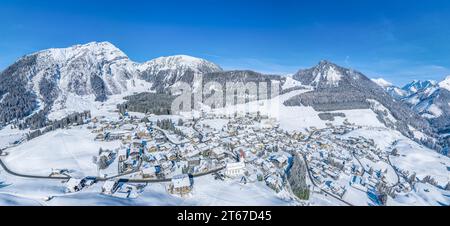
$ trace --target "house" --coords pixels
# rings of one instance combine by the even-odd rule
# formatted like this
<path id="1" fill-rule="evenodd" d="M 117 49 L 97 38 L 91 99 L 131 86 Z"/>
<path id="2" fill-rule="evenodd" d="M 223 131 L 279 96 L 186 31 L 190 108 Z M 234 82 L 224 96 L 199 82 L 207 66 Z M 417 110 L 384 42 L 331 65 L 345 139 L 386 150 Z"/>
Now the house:
<path id="1" fill-rule="evenodd" d="M 84 179 L 80 179 L 70 178 L 68 182 L 66 184 L 66 192 L 68 193 L 72 193 L 77 192 L 82 190 L 85 185 L 85 181 Z"/>
<path id="2" fill-rule="evenodd" d="M 350 182 L 350 185 L 356 188 L 361 190 L 365 191 L 368 189 L 365 186 L 366 182 L 365 184 L 365 179 L 363 177 L 359 176 L 353 176 Z"/>
<path id="3" fill-rule="evenodd" d="M 162 162 L 161 164 L 161 168 L 164 174 L 170 174 L 170 171 L 171 173 L 173 166 L 174 168 L 173 162 L 169 161 L 165 161 L 167 162 Z"/>
<path id="4" fill-rule="evenodd" d="M 159 145 L 158 146 L 159 151 L 168 151 L 172 149 L 172 146 L 168 143 L 164 143 Z"/>
<path id="5" fill-rule="evenodd" d="M 173 177 L 171 181 L 171 185 L 169 187 L 169 192 L 172 194 L 178 194 L 182 196 L 187 194 L 191 192 L 193 187 L 193 182 L 189 176 L 190 175 L 184 174 L 180 175 L 178 175 Z"/>
<path id="6" fill-rule="evenodd" d="M 100 169 L 106 169 L 115 159 L 117 155 L 117 153 L 112 151 L 107 150 L 103 150 L 100 154 L 99 159 L 97 163 Z"/>
<path id="7" fill-rule="evenodd" d="M 339 173 L 328 169 L 327 168 L 324 172 L 332 178 L 336 180 L 339 179 Z"/>
<path id="8" fill-rule="evenodd" d="M 151 178 L 156 177 L 156 175 L 158 172 L 158 168 L 156 167 L 147 167 L 149 168 L 145 168 L 141 171 L 143 179 L 144 178 Z"/>

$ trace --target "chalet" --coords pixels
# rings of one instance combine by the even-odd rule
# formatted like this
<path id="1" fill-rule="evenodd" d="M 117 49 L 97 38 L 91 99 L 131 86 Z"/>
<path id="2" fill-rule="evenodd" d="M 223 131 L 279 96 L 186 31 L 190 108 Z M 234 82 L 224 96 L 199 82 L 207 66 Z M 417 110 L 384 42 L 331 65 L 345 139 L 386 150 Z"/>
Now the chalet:
<path id="1" fill-rule="evenodd" d="M 262 164 L 263 169 L 266 171 L 272 171 L 270 170 L 275 169 L 275 167 L 273 163 L 268 161 L 264 161 Z"/>
<path id="2" fill-rule="evenodd" d="M 186 158 L 190 158 L 199 156 L 200 154 L 200 150 L 198 149 L 195 149 L 191 150 L 185 153 L 184 155 Z"/>
<path id="3" fill-rule="evenodd" d="M 172 151 L 170 152 L 166 155 L 166 156 L 169 161 L 174 161 L 178 159 L 177 154 L 177 153 Z"/>
<path id="4" fill-rule="evenodd" d="M 149 168 L 144 168 L 141 172 L 143 178 L 151 178 L 156 177 L 157 173 L 159 173 L 159 168 L 157 167 L 147 167 Z"/>
<path id="5" fill-rule="evenodd" d="M 117 187 L 119 187 L 115 195 L 113 196 L 117 197 L 130 199 L 138 198 L 143 189 L 143 185 L 126 184 L 122 183 Z"/>
<path id="6" fill-rule="evenodd" d="M 122 129 L 126 131 L 132 131 L 136 128 L 131 124 L 126 124 L 122 126 L 121 129 Z"/>
<path id="7" fill-rule="evenodd" d="M 152 155 L 157 162 L 159 162 L 159 163 L 167 160 L 167 156 L 163 153 L 160 152 L 156 153 L 153 155 Z"/>
<path id="8" fill-rule="evenodd" d="M 113 141 L 122 139 L 122 138 L 127 135 L 126 134 L 121 132 L 111 133 L 112 132 L 107 132 L 106 134 L 105 132 L 104 138 L 105 136 L 105 141 Z"/>
<path id="9" fill-rule="evenodd" d="M 118 181 L 114 180 L 109 180 L 105 182 L 102 188 L 102 193 L 107 195 L 111 195 L 115 193 L 117 190 L 119 186 L 119 185 Z"/>
<path id="10" fill-rule="evenodd" d="M 105 139 L 105 137 L 103 133 L 99 133 L 99 135 L 98 133 L 94 139 L 96 141 L 104 141 Z"/>
<path id="11" fill-rule="evenodd" d="M 170 172 L 174 165 L 173 162 L 169 161 L 166 161 L 161 163 L 161 167 L 162 169 L 165 173 Z"/>
<path id="12" fill-rule="evenodd" d="M 368 189 L 364 186 L 366 185 L 365 180 L 363 177 L 359 176 L 353 176 L 350 182 L 350 185 L 358 189 L 366 191 Z"/>
<path id="13" fill-rule="evenodd" d="M 275 155 L 270 158 L 273 164 L 274 163 L 278 168 L 282 168 L 285 167 L 288 163 L 289 158 L 287 156 L 283 155 Z"/>
<path id="14" fill-rule="evenodd" d="M 138 159 L 142 156 L 143 152 L 143 150 L 141 149 L 128 149 L 127 152 L 128 157 L 134 160 Z"/>
<path id="15" fill-rule="evenodd" d="M 206 152 L 211 149 L 210 148 L 207 144 L 204 143 L 200 143 L 202 144 L 197 145 L 197 149 L 202 153 Z"/>
<path id="16" fill-rule="evenodd" d="M 226 165 L 225 174 L 227 177 L 234 178 L 240 176 L 242 176 L 245 172 L 245 163 L 242 161 L 235 163 L 227 163 Z"/>

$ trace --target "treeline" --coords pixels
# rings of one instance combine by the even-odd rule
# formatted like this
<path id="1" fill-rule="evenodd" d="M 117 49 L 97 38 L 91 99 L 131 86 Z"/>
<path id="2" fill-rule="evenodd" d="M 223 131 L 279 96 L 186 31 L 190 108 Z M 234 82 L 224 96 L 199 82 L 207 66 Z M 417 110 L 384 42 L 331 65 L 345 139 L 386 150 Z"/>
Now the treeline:
<path id="1" fill-rule="evenodd" d="M 9 67 L 0 74 L 0 123 L 4 126 L 15 120 L 22 119 L 31 114 L 38 106 L 36 99 L 36 95 L 32 92 L 27 90 L 26 86 L 27 82 L 27 76 L 32 69 L 36 61 L 36 57 L 32 56 L 27 56 L 20 61 Z"/>
<path id="2" fill-rule="evenodd" d="M 306 182 L 307 173 L 306 164 L 303 160 L 298 154 L 294 154 L 293 164 L 291 169 L 288 174 L 288 181 L 291 187 L 292 191 L 299 199 L 304 200 L 309 200 L 310 192 L 310 191 Z"/>

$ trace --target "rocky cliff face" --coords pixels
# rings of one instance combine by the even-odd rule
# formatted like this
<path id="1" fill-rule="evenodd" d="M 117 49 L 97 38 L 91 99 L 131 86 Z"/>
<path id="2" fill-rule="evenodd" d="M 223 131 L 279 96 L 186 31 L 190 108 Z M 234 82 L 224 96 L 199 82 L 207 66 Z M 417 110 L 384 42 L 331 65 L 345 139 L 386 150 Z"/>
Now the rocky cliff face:
<path id="1" fill-rule="evenodd" d="M 140 72 L 140 76 L 147 81 L 154 83 L 152 88 L 158 91 L 163 92 L 178 82 L 185 82 L 190 84 L 194 81 L 196 76 L 216 72 L 221 72 L 223 71 L 221 67 L 205 60 L 184 55 L 176 55 L 178 56 L 161 57 L 145 63 L 139 66 Z"/>

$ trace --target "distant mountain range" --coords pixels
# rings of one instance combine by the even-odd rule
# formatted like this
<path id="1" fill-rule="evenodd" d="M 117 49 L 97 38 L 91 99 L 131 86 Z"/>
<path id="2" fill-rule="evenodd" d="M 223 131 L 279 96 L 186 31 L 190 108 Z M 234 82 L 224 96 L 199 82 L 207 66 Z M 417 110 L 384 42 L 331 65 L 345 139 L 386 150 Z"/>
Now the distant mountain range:
<path id="1" fill-rule="evenodd" d="M 163 57 L 143 63 L 133 62 L 120 50 L 109 42 L 94 42 L 83 45 L 78 45 L 61 49 L 50 49 L 24 56 L 0 74 L 0 122 L 4 125 L 13 122 L 26 120 L 43 126 L 50 113 L 63 109 L 79 97 L 90 98 L 97 102 L 104 102 L 114 95 L 147 91 L 168 93 L 169 88 L 179 81 L 195 84 L 197 76 L 201 76 L 204 82 L 211 81 L 222 83 L 229 81 L 241 82 L 256 81 L 279 81 L 283 85 L 287 78 L 279 75 L 266 75 L 248 70 L 232 71 L 224 71 L 220 66 L 205 60 L 183 55 Z M 450 108 L 449 104 L 450 92 L 450 77 L 440 83 L 429 81 L 415 81 L 402 88 L 396 87 L 382 79 L 372 80 L 359 72 L 344 68 L 327 61 L 322 61 L 311 69 L 301 70 L 291 77 L 302 85 L 312 87 L 313 91 L 296 96 L 285 102 L 286 106 L 312 106 L 318 111 L 334 111 L 350 109 L 372 109 L 378 116 L 379 120 L 387 126 L 398 130 L 409 137 L 414 138 L 413 130 L 418 130 L 429 136 L 425 139 L 420 137 L 421 142 L 430 146 L 437 145 L 438 134 L 444 136 L 450 132 Z"/>

